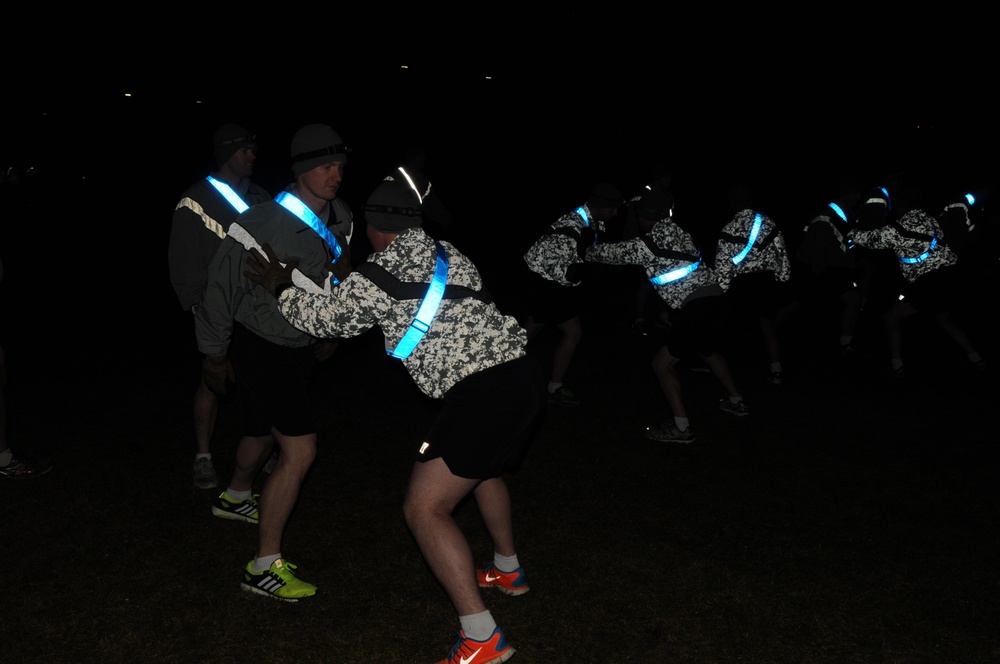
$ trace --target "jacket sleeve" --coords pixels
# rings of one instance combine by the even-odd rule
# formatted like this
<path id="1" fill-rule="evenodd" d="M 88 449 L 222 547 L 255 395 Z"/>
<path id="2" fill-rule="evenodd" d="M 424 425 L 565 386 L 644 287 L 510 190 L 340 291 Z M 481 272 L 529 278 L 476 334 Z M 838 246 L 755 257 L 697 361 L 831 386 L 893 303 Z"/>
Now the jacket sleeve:
<path id="1" fill-rule="evenodd" d="M 171 284 L 182 309 L 188 311 L 201 300 L 207 277 L 207 267 L 220 243 L 220 239 L 206 228 L 200 217 L 188 208 L 183 206 L 175 209 L 172 217 L 168 251 L 168 267 Z"/>
<path id="2" fill-rule="evenodd" d="M 220 247 L 208 268 L 208 278 L 205 290 L 195 316 L 196 338 L 199 350 L 206 355 L 222 355 L 227 352 L 234 327 L 237 310 L 246 292 L 246 282 L 243 274 L 245 267 L 246 253 L 242 245 L 231 238 L 227 238 Z"/>

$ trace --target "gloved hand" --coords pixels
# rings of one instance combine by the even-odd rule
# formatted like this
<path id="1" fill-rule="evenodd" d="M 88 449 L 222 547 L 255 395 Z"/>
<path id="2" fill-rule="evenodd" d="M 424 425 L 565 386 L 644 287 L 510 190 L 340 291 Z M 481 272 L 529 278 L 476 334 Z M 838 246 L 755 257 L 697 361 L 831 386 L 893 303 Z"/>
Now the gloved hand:
<path id="1" fill-rule="evenodd" d="M 298 265 L 298 261 L 291 261 L 283 267 L 269 244 L 263 244 L 264 255 L 254 248 L 250 248 L 246 264 L 250 271 L 244 271 L 244 276 L 250 280 L 264 287 L 270 294 L 274 295 L 279 286 L 292 284 L 292 272 Z"/>
<path id="2" fill-rule="evenodd" d="M 566 270 L 566 279 L 574 283 L 578 283 L 583 279 L 584 263 L 571 263 Z"/>
<path id="3" fill-rule="evenodd" d="M 313 345 L 314 354 L 318 362 L 322 362 L 331 358 L 339 345 L 339 342 L 334 341 L 322 340 Z"/>
<path id="4" fill-rule="evenodd" d="M 227 380 L 235 383 L 235 373 L 232 366 L 227 356 L 209 356 L 204 357 L 202 371 L 202 378 L 207 387 L 213 392 L 221 396 L 227 395 Z"/>

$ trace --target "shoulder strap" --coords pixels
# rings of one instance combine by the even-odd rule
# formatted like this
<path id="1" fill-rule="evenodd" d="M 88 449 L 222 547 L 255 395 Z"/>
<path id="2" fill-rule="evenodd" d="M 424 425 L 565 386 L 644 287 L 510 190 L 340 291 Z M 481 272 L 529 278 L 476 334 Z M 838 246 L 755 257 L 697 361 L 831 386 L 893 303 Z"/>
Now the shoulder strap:
<path id="1" fill-rule="evenodd" d="M 337 263 L 343 253 L 343 249 L 337 239 L 320 218 L 299 199 L 289 192 L 283 191 L 275 198 L 276 202 L 305 223 L 323 239 L 331 250 L 332 258 L 332 263 Z M 340 281 L 335 274 L 331 274 L 331 281 L 336 286 Z"/>
<path id="2" fill-rule="evenodd" d="M 210 175 L 206 177 L 208 181 L 238 213 L 242 213 L 250 207 L 236 192 L 230 185 Z"/>
<path id="3" fill-rule="evenodd" d="M 390 356 L 402 359 L 407 358 L 422 338 L 432 323 L 443 296 L 449 267 L 447 253 L 440 243 L 436 241 L 436 266 L 434 275 L 414 320 L 395 349 L 386 351 Z"/>

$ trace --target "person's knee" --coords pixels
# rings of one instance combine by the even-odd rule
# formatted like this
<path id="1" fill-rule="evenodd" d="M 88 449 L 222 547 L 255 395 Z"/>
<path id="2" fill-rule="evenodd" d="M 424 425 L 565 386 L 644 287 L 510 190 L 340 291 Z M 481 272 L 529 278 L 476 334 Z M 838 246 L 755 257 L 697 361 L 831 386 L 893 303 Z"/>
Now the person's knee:
<path id="1" fill-rule="evenodd" d="M 308 436 L 287 437 L 283 440 L 277 440 L 280 447 L 279 462 L 288 464 L 295 470 L 304 475 L 312 465 L 317 455 L 317 448 L 315 436 Z"/>
<path id="2" fill-rule="evenodd" d="M 651 363 L 652 370 L 658 375 L 673 371 L 679 359 L 667 352 L 661 352 L 656 354 Z"/>

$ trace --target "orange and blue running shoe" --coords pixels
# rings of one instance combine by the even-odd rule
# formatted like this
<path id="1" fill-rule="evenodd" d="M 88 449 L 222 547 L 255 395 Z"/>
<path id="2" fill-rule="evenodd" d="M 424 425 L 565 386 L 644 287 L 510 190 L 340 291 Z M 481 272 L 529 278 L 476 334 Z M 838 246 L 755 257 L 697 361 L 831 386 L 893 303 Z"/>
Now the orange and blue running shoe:
<path id="1" fill-rule="evenodd" d="M 484 641 L 478 641 L 468 638 L 463 631 L 459 632 L 457 642 L 450 651 L 445 659 L 435 664 L 500 664 L 510 659 L 516 651 L 508 642 L 500 628 L 496 626 L 490 638 Z"/>
<path id="2" fill-rule="evenodd" d="M 502 572 L 495 567 L 494 563 L 490 563 L 483 569 L 477 571 L 477 583 L 482 588 L 494 587 L 506 594 L 514 596 L 523 594 L 529 591 L 529 587 L 526 582 L 524 571 L 522 566 L 511 572 Z"/>

